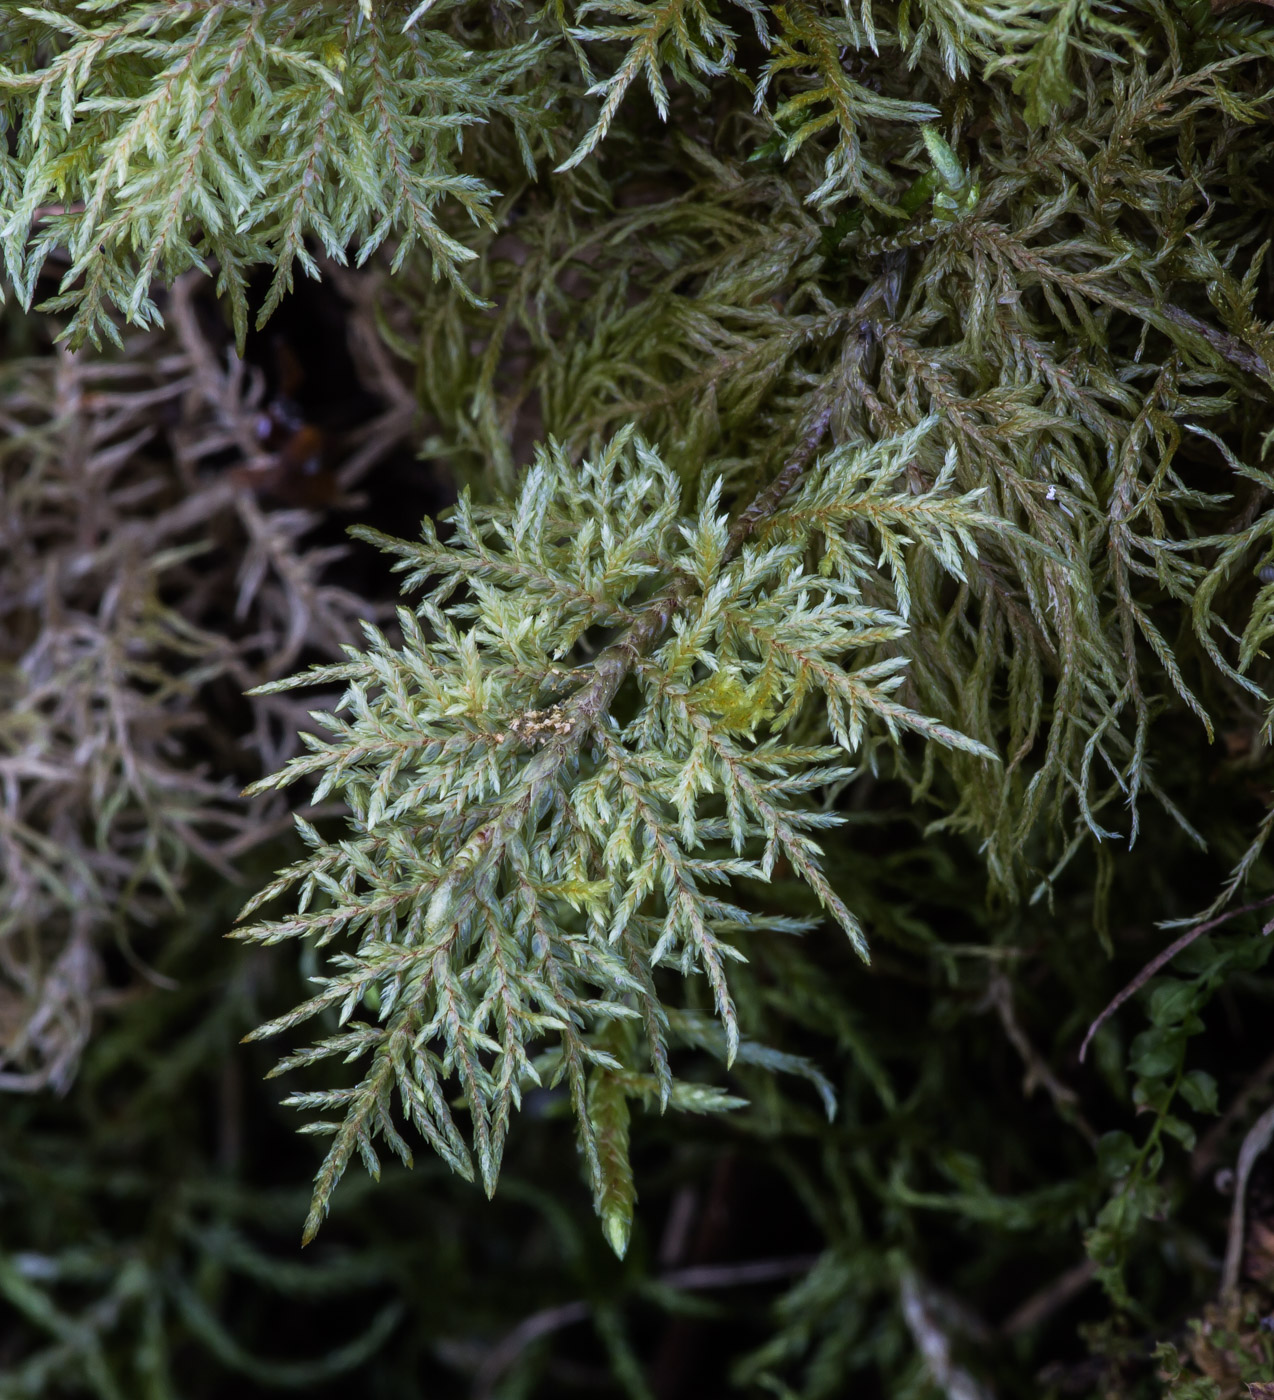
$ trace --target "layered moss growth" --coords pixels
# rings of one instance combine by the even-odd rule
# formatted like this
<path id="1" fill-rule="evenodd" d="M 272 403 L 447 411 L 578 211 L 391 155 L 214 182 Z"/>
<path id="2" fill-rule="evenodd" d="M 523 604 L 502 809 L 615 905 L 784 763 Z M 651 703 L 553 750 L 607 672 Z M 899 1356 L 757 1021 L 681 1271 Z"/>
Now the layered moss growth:
<path id="1" fill-rule="evenodd" d="M 0 502 L 3 1155 L 0 1395 L 215 1396 L 229 1385 L 402 1395 L 691 1394 L 1232 1396 L 1274 1379 L 1269 938 L 1274 589 L 1272 279 L 1274 24 L 1264 7 L 1180 3 L 882 4 L 332 4 L 68 0 L 0 11 L 0 233 L 7 277 Z M 287 1098 L 333 1136 L 325 1158 L 287 1134 L 254 1036 L 284 1035 Z"/>

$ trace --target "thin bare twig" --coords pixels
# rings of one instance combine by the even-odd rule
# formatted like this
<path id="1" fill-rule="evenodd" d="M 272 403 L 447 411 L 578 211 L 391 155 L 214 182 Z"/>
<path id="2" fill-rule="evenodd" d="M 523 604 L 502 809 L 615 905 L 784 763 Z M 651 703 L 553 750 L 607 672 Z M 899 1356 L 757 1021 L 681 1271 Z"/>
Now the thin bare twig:
<path id="1" fill-rule="evenodd" d="M 900 1282 L 900 1301 L 905 1322 L 933 1380 L 949 1400 L 991 1400 L 991 1392 L 967 1371 L 952 1360 L 950 1337 L 940 1324 L 932 1299 L 916 1277 L 909 1272 L 904 1274 Z"/>
<path id="2" fill-rule="evenodd" d="M 1080 1049 L 1079 1060 L 1083 1063 L 1089 1045 L 1098 1029 L 1127 1001 L 1176 956 L 1200 936 L 1233 919 L 1269 906 L 1274 900 L 1274 893 L 1252 903 L 1217 916 L 1189 930 L 1144 966 L 1141 970 L 1111 1001 L 1090 1025 Z M 1262 930 L 1267 935 L 1274 927 L 1274 920 Z"/>
<path id="3" fill-rule="evenodd" d="M 1246 1200 L 1248 1182 L 1255 1162 L 1269 1146 L 1274 1137 L 1274 1105 L 1265 1111 L 1248 1132 L 1240 1149 L 1236 1170 L 1234 1193 L 1221 1286 L 1221 1301 L 1231 1301 L 1236 1296 L 1244 1247 Z"/>
<path id="4" fill-rule="evenodd" d="M 1061 1117 L 1073 1124 L 1089 1143 L 1095 1146 L 1097 1135 L 1078 1107 L 1078 1094 L 1059 1080 L 1034 1046 L 1017 1020 L 1010 980 L 998 970 L 990 980 L 988 991 L 989 1000 L 996 1010 L 1006 1035 L 1026 1066 L 1023 1092 L 1029 1098 L 1037 1087 L 1043 1087 L 1052 1099 Z"/>
<path id="5" fill-rule="evenodd" d="M 586 1319 L 590 1314 L 590 1306 L 585 1302 L 577 1300 L 538 1312 L 525 1319 L 502 1338 L 484 1360 L 475 1377 L 472 1392 L 473 1400 L 487 1400 L 499 1379 L 527 1346 L 542 1337 Z"/>
<path id="6" fill-rule="evenodd" d="M 1191 1174 L 1196 1180 L 1208 1174 L 1219 1159 L 1221 1144 L 1237 1120 L 1242 1118 L 1262 1089 L 1274 1076 L 1274 1054 L 1272 1054 L 1255 1071 L 1227 1109 L 1202 1137 L 1191 1158 Z"/>
<path id="7" fill-rule="evenodd" d="M 686 1290 L 737 1287 L 789 1277 L 808 1272 L 818 1260 L 818 1255 L 801 1255 L 739 1263 L 689 1266 L 664 1273 L 656 1280 L 663 1286 Z"/>
<path id="8" fill-rule="evenodd" d="M 471 1400 L 488 1400 L 496 1384 L 525 1348 L 542 1337 L 587 1319 L 592 1313 L 592 1306 L 581 1299 L 542 1310 L 526 1318 L 503 1337 L 484 1359 L 474 1378 Z M 664 1272 L 655 1280 L 662 1286 L 689 1291 L 743 1286 L 785 1278 L 808 1272 L 817 1261 L 818 1255 L 804 1255 L 720 1265 L 693 1266 Z"/>
<path id="9" fill-rule="evenodd" d="M 1041 1324 L 1078 1294 L 1095 1277 L 1096 1265 L 1091 1259 L 1085 1259 L 1068 1270 L 1030 1297 L 1005 1319 L 999 1330 L 1004 1337 L 1013 1337 L 1031 1330 Z"/>

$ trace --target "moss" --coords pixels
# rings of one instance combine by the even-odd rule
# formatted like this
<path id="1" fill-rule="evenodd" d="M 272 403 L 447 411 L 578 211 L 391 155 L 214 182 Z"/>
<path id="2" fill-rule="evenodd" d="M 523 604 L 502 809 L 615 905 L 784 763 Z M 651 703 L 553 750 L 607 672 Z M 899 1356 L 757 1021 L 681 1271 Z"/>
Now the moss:
<path id="1" fill-rule="evenodd" d="M 1267 1087 L 1271 666 L 1270 92 L 1274 41 L 1267 8 L 1185 0 L 845 3 L 263 4 L 57 3 L 0 10 L 0 229 L 8 294 L 3 340 L 0 1015 L 10 1124 L 0 1179 L 17 1226 L 0 1259 L 0 1287 L 21 1318 L 4 1342 L 0 1394 L 214 1394 L 231 1381 L 313 1390 L 355 1371 L 366 1393 L 554 1394 L 570 1382 L 629 1394 L 764 1393 L 1227 1395 L 1270 1380 L 1260 1132 Z M 304 1147 L 288 1146 L 242 1034 L 315 1031 L 284 1063 L 293 1104 L 328 1115 L 334 1136 L 311 1206 L 312 1265 L 295 1262 L 270 1231 L 301 1228 Z M 320 279 L 363 397 L 344 425 L 296 385 L 337 347 L 287 330 L 296 267 Z M 275 952 L 223 944 L 244 880 L 266 918 L 245 932 Z M 461 487 L 455 510 L 413 519 L 435 475 Z M 396 556 L 407 594 L 396 614 L 372 542 Z M 1215 1172 L 1243 1161 L 1236 1213 Z M 420 1281 L 420 1248 L 445 1263 L 445 1280 Z M 307 848 L 271 844 L 294 815 Z M 497 1193 L 484 1205 L 446 1167 Z"/>

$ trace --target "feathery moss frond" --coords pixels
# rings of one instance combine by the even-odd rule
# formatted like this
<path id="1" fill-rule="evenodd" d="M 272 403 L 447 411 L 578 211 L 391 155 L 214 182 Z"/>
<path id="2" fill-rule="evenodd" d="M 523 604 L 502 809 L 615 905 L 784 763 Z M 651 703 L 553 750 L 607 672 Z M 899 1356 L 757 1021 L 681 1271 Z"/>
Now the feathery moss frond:
<path id="1" fill-rule="evenodd" d="M 47 261 L 62 248 L 69 259 L 59 291 L 42 309 L 72 312 L 64 332 L 73 345 L 104 335 L 118 342 L 112 308 L 145 326 L 160 318 L 150 284 L 194 267 L 217 270 L 219 288 L 228 295 L 241 347 L 247 328 L 247 282 L 254 265 L 275 269 L 263 319 L 291 286 L 294 264 L 318 276 L 307 238 L 340 263 L 356 241 L 361 261 L 392 236 L 400 262 L 419 241 L 456 288 L 464 288 L 457 269 L 474 253 L 439 222 L 439 207 L 451 200 L 475 222 L 491 222 L 492 188 L 457 168 L 465 128 L 497 117 L 508 121 L 529 162 L 531 133 L 542 123 L 545 103 L 534 77 L 546 50 L 534 37 L 479 53 L 437 25 L 394 26 L 376 8 L 238 3 L 84 5 L 61 3 L 6 9 L 0 17 L 0 107 L 17 149 L 0 155 L 4 170 L 0 231 L 8 277 L 28 306 Z"/>
<path id="2" fill-rule="evenodd" d="M 912 543 L 959 578 L 978 531 L 995 526 L 972 498 L 949 494 L 950 473 L 921 498 L 896 493 L 899 480 L 931 424 L 889 443 L 825 454 L 786 507 L 780 489 L 729 529 L 716 481 L 686 516 L 678 481 L 651 448 L 627 431 L 578 467 L 555 445 L 540 452 L 515 505 L 480 507 L 463 497 L 444 546 L 427 520 L 417 544 L 355 530 L 396 554 L 408 588 L 434 583 L 415 611 L 400 609 L 401 648 L 367 624 L 367 650 L 351 649 L 338 713 L 314 715 L 333 737 L 250 790 L 257 793 L 317 773 L 319 797 L 339 792 L 351 808 L 351 838 L 332 844 L 301 828 L 314 853 L 256 895 L 243 916 L 299 885 L 297 913 L 244 928 L 237 936 L 268 943 L 297 938 L 336 948 L 314 999 L 255 1033 L 268 1036 L 335 1013 L 338 1029 L 285 1068 L 339 1056 L 372 1062 L 356 1087 L 303 1095 L 292 1102 L 338 1113 L 306 1233 L 312 1236 L 353 1153 L 376 1172 L 375 1138 L 409 1155 L 391 1121 L 390 1096 L 459 1172 L 470 1167 L 441 1084 L 454 1079 L 465 1099 L 478 1171 L 489 1192 L 497 1180 L 508 1124 L 543 1040 L 560 1043 L 554 1081 L 569 1075 L 578 1111 L 586 1067 L 594 1066 L 580 1130 L 609 1239 L 622 1254 L 632 1194 L 614 1158 L 627 1134 L 611 1072 L 622 1068 L 599 1029 L 618 1015 L 642 1020 L 662 1105 L 678 1104 L 654 973 L 665 965 L 707 978 L 732 1061 L 740 1038 L 726 967 L 738 956 L 727 930 L 753 926 L 753 913 L 710 892 L 737 877 L 768 878 L 781 854 L 866 956 L 864 934 L 825 874 L 814 836 L 841 819 L 805 808 L 803 796 L 852 772 L 842 761 L 878 734 L 897 744 L 905 731 L 991 759 L 989 750 L 899 702 L 900 661 L 849 661 L 905 634 L 905 587 L 897 610 L 862 603 L 869 537 L 885 548 L 900 579 Z M 814 696 L 827 705 L 834 745 L 782 745 L 779 735 Z M 265 694 L 338 675 L 326 668 L 261 688 Z M 379 1025 L 350 1019 L 374 990 Z M 590 659 L 587 638 L 601 630 L 619 634 Z M 867 528 L 849 545 L 840 532 L 855 513 Z M 821 540 L 820 567 L 807 573 L 805 556 Z"/>

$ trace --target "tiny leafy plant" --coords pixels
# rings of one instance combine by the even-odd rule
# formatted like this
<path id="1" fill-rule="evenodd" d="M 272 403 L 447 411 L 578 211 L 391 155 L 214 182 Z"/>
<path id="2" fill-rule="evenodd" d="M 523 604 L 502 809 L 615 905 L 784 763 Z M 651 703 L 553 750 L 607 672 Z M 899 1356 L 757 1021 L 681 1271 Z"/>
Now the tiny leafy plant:
<path id="1" fill-rule="evenodd" d="M 932 425 L 892 440 L 814 454 L 827 414 L 777 480 L 730 524 L 719 478 L 705 478 L 697 510 L 685 510 L 678 481 L 652 448 L 628 431 L 577 466 L 555 444 L 537 454 L 515 505 L 479 508 L 462 498 L 445 545 L 427 520 L 418 544 L 356 531 L 396 556 L 408 589 L 435 582 L 417 609 L 400 609 L 401 646 L 367 625 L 368 650 L 258 691 L 345 682 L 336 713 L 315 715 L 332 734 L 251 791 L 317 776 L 317 799 L 337 791 L 351 811 L 349 839 L 330 841 L 297 819 L 312 853 L 252 898 L 244 915 L 298 886 L 297 913 L 240 931 L 253 941 L 312 940 L 333 966 L 314 998 L 255 1033 L 273 1035 L 334 1011 L 340 1029 L 280 1063 L 279 1072 L 334 1058 L 370 1063 L 356 1086 L 294 1095 L 291 1104 L 340 1115 L 309 1127 L 333 1135 L 305 1233 L 315 1233 L 336 1183 L 355 1153 L 377 1174 L 376 1138 L 410 1161 L 392 1104 L 454 1169 L 494 1190 L 512 1113 L 527 1085 L 568 1083 L 595 1201 L 617 1253 L 627 1247 L 633 1195 L 626 1147 L 629 1096 L 698 1112 L 730 1106 L 712 1087 L 678 1081 L 671 1069 L 677 1034 L 655 980 L 662 967 L 707 978 L 729 1067 L 741 1037 L 728 977 L 734 928 L 798 932 L 811 922 L 747 909 L 721 893 L 735 876 L 767 880 L 782 857 L 865 958 L 865 934 L 827 878 L 814 833 L 844 820 L 811 800 L 875 761 L 872 738 L 899 744 L 910 734 L 994 760 L 988 749 L 898 701 L 904 658 L 870 659 L 906 632 L 908 545 L 961 581 L 979 530 L 998 527 L 972 494 L 952 490 L 953 462 L 918 496 L 905 483 Z M 877 556 L 892 563 L 892 605 L 863 598 Z M 800 741 L 812 704 L 827 715 L 834 744 Z M 471 1125 L 472 1153 L 447 1102 L 446 1085 L 460 1089 Z"/>

